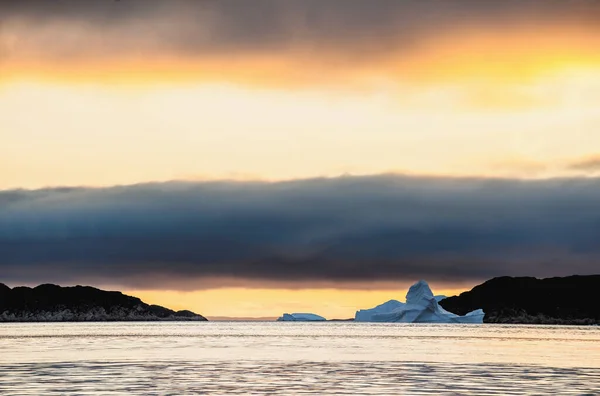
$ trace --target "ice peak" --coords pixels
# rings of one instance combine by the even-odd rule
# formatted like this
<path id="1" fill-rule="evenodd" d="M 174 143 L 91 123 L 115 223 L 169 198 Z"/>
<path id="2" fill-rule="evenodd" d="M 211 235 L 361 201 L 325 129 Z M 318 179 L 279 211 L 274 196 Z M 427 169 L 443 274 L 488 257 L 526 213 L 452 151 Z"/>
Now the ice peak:
<path id="1" fill-rule="evenodd" d="M 406 296 L 406 304 L 416 304 L 420 305 L 427 304 L 431 300 L 435 298 L 427 282 L 423 280 L 420 280 L 409 288 L 409 290 Z"/>

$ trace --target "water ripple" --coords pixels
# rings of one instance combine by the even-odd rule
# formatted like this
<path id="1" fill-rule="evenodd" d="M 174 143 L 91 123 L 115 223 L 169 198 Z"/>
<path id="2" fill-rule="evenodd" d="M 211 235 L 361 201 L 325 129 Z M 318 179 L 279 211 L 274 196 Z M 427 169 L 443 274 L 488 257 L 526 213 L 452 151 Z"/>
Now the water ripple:
<path id="1" fill-rule="evenodd" d="M 95 362 L 70 362 L 47 364 L 21 364 L 0 366 L 0 395 L 62 395 L 66 394 L 89 395 L 122 395 L 245 394 L 342 394 L 365 395 L 530 395 L 596 395 L 600 393 L 600 369 L 588 368 L 558 368 L 512 365 L 478 365 L 406 362 L 266 362 L 247 361 L 231 362 L 191 362 L 181 361 L 116 363 L 99 361 Z"/>
<path id="2" fill-rule="evenodd" d="M 296 394 L 411 395 L 600 395 L 600 328 L 568 326 L 510 326 L 496 325 L 470 326 L 337 323 L 207 323 L 102 323 L 12 324 L 0 326 L 0 395 L 138 395 L 257 394 L 292 395 Z"/>

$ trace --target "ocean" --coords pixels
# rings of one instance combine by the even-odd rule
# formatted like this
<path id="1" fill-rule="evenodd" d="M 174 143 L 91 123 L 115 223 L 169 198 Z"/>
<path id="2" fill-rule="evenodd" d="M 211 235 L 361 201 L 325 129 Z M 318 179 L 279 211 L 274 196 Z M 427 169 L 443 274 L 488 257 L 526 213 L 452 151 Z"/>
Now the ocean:
<path id="1" fill-rule="evenodd" d="M 0 324 L 0 395 L 159 395 L 240 394 L 457 395 L 600 395 L 600 327 L 488 325 L 437 325 L 375 324 L 344 322 L 309 323 L 256 322 L 139 322 L 135 323 L 68 323 Z"/>

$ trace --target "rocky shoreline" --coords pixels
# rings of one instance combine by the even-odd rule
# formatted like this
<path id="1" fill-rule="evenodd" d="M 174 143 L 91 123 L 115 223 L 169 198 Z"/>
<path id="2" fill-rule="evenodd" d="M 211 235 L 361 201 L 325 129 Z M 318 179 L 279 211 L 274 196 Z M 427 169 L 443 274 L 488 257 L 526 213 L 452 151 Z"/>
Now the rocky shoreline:
<path id="1" fill-rule="evenodd" d="M 203 316 L 190 311 L 174 311 L 160 306 L 147 304 L 135 297 L 128 296 L 118 292 L 111 292 L 89 287 L 78 286 L 72 287 L 62 287 L 54 285 L 41 285 L 35 288 L 21 287 L 10 288 L 4 284 L 0 284 L 0 322 L 103 322 L 126 321 L 207 321 Z"/>
<path id="2" fill-rule="evenodd" d="M 445 309 L 459 314 L 463 314 L 477 308 L 482 308 L 485 312 L 484 323 L 513 324 L 568 325 L 600 325 L 600 306 L 597 302 L 597 292 L 600 288 L 600 275 L 575 276 L 540 279 L 529 277 L 503 277 L 491 279 L 467 292 L 462 293 L 458 296 L 450 297 L 440 301 L 440 305 Z"/>

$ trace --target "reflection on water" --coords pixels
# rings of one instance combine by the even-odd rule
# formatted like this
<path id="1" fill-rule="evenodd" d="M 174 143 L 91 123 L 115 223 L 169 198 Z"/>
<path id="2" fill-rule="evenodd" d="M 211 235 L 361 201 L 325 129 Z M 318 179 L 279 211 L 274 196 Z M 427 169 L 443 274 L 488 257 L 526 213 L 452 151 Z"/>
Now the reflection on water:
<path id="1" fill-rule="evenodd" d="M 600 329 L 595 327 L 471 326 L 326 323 L 104 323 L 100 324 L 13 324 L 0 326 L 0 394 L 15 395 L 66 394 L 137 394 L 141 395 L 222 394 L 374 394 L 400 395 L 439 394 L 516 395 L 535 394 L 600 395 Z"/>

